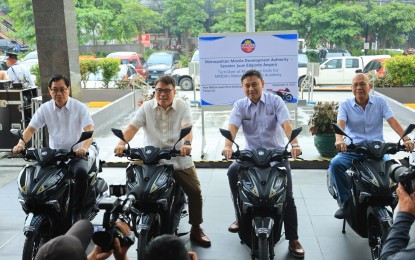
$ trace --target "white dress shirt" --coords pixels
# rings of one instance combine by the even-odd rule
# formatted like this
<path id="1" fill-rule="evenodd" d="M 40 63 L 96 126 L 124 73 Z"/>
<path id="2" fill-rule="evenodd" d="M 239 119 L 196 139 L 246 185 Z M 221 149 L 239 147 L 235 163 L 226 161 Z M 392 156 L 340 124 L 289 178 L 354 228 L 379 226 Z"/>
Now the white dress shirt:
<path id="1" fill-rule="evenodd" d="M 154 99 L 144 102 L 143 104 L 137 112 L 131 124 L 135 126 L 137 129 L 144 128 L 144 138 L 143 142 L 144 146 L 152 146 L 162 148 L 172 148 L 175 143 L 179 138 L 180 132 L 184 125 L 193 123 L 189 105 L 185 101 L 180 98 L 175 98 L 171 106 L 166 111 L 161 107 L 157 105 L 157 101 Z M 163 160 L 159 162 L 162 164 L 172 164 L 176 170 L 186 169 L 194 166 L 193 160 L 189 155 L 184 157 L 176 157 L 169 160 Z M 183 144 L 183 139 L 177 144 L 176 149 L 179 151 Z"/>
<path id="2" fill-rule="evenodd" d="M 65 106 L 60 109 L 55 105 L 55 101 L 51 100 L 41 105 L 36 111 L 29 124 L 32 128 L 39 129 L 45 125 L 48 127 L 49 137 L 49 147 L 53 149 L 64 149 L 69 150 L 79 139 L 86 126 L 94 124 L 86 106 L 81 102 L 75 99 L 69 98 Z M 75 149 L 81 146 L 81 142 L 73 148 Z"/>

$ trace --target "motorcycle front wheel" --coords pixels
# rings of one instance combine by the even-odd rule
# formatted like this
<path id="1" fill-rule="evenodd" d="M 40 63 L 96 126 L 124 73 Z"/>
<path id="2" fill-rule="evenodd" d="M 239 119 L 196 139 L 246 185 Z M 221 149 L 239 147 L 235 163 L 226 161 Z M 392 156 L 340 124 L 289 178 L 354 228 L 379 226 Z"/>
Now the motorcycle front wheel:
<path id="1" fill-rule="evenodd" d="M 48 233 L 49 228 L 49 224 L 45 220 L 43 223 L 36 228 L 33 232 L 33 233 L 26 237 L 23 248 L 23 251 L 22 260 L 31 260 L 35 259 L 35 257 L 40 247 L 48 241 L 50 240 L 50 236 Z"/>
<path id="2" fill-rule="evenodd" d="M 153 222 L 152 222 L 149 230 L 144 229 L 139 232 L 137 239 L 138 237 L 137 248 L 137 259 L 144 259 L 145 248 L 146 248 L 150 241 L 156 237 L 161 235 L 161 228 L 160 217 L 156 217 Z"/>
<path id="3" fill-rule="evenodd" d="M 376 260 L 380 259 L 380 256 L 383 245 L 387 237 L 388 233 L 388 229 L 384 227 L 383 227 L 382 223 L 379 223 L 379 222 L 373 215 L 368 217 L 368 235 L 369 245 L 371 250 L 372 260 Z"/>
<path id="4" fill-rule="evenodd" d="M 261 239 L 259 238 L 257 239 L 258 243 L 258 259 L 261 260 L 269 260 L 269 244 L 268 239 Z"/>

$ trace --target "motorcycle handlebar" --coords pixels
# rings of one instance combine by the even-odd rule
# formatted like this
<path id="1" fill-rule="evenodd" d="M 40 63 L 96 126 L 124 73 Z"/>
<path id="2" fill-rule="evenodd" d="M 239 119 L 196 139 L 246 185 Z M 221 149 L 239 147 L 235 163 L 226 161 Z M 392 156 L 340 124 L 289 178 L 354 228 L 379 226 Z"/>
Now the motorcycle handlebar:
<path id="1" fill-rule="evenodd" d="M 124 203 L 122 210 L 123 212 L 128 213 L 130 212 L 131 206 L 131 205 L 135 203 L 135 196 L 133 194 L 129 194 L 125 202 Z"/>
<path id="2" fill-rule="evenodd" d="M 276 161 L 280 161 L 287 158 L 292 158 L 291 153 L 291 151 L 289 151 L 285 150 L 283 153 L 279 154 L 278 155 L 273 157 L 270 161 L 271 162 Z M 234 151 L 229 159 L 229 160 L 233 160 L 240 159 L 242 157 L 240 151 L 236 151 L 235 153 Z M 223 160 L 228 160 L 225 158 L 223 158 Z M 303 159 L 298 157 L 297 157 L 299 159 Z M 301 153 L 298 156 L 303 154 Z"/>

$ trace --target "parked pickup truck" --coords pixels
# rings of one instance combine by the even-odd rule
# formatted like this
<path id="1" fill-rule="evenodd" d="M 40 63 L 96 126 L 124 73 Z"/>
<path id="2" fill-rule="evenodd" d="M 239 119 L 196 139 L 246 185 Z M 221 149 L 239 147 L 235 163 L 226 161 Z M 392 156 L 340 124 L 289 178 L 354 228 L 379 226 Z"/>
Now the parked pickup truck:
<path id="1" fill-rule="evenodd" d="M 380 57 L 384 57 L 386 55 L 374 55 L 370 56 L 361 56 L 357 57 L 353 56 L 336 57 L 332 57 L 324 60 L 320 63 L 318 73 L 314 78 L 314 85 L 350 85 L 354 76 L 355 76 L 357 70 L 363 70 L 364 66 L 370 61 L 376 58 Z M 307 72 L 302 69 L 301 73 L 299 69 L 299 78 L 298 83 L 300 88 L 306 76 Z"/>

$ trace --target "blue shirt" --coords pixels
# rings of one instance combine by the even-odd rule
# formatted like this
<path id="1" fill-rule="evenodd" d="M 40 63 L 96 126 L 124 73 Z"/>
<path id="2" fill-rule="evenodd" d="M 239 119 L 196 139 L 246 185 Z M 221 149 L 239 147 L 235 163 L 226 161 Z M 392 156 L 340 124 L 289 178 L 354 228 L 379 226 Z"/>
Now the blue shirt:
<path id="1" fill-rule="evenodd" d="M 279 96 L 268 93 L 262 93 L 261 98 L 256 105 L 250 99 L 246 97 L 235 102 L 230 118 L 229 123 L 238 127 L 242 126 L 244 135 L 246 140 L 246 144 L 245 149 L 250 150 L 254 150 L 260 147 L 268 149 L 285 148 L 284 136 L 285 138 L 284 132 L 281 126 L 285 121 L 290 120 L 289 112 L 283 100 Z"/>
<path id="2" fill-rule="evenodd" d="M 345 132 L 352 138 L 354 143 L 377 141 L 384 142 L 383 131 L 383 119 L 387 120 L 393 117 L 394 115 L 389 105 L 383 97 L 375 96 L 370 95 L 368 103 L 366 106 L 365 111 L 361 106 L 356 103 L 355 98 L 351 98 L 341 103 L 339 107 L 337 120 L 344 120 L 346 123 L 346 127 Z M 350 143 L 350 141 L 347 137 L 345 142 Z"/>

